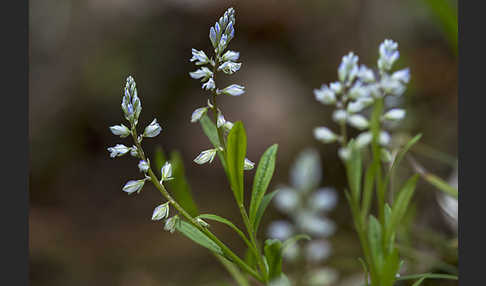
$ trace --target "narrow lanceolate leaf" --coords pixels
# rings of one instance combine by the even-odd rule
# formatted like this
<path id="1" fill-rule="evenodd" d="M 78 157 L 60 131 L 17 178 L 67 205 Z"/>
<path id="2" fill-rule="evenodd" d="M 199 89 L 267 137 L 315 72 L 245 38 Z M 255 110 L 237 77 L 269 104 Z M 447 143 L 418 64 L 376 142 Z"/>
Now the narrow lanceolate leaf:
<path id="1" fill-rule="evenodd" d="M 269 204 L 278 191 L 273 191 L 273 192 L 266 194 L 263 198 L 256 213 L 253 225 L 254 232 L 257 233 L 258 229 L 260 223 L 264 213 Z"/>
<path id="2" fill-rule="evenodd" d="M 374 265 L 374 269 L 378 271 L 382 268 L 383 264 L 383 260 L 382 235 L 382 231 L 381 226 L 377 219 L 372 215 L 369 216 L 368 235 L 368 240 L 370 248 L 372 259 Z"/>
<path id="3" fill-rule="evenodd" d="M 247 146 L 245 129 L 241 122 L 236 122 L 228 135 L 227 140 L 226 159 L 227 167 L 231 188 L 238 204 L 242 204 L 244 196 L 244 184 L 243 180 L 244 170 L 244 161 L 246 154 L 246 148 Z"/>
<path id="4" fill-rule="evenodd" d="M 298 234 L 291 237 L 284 241 L 283 245 L 282 246 L 282 250 L 283 252 L 286 248 L 291 246 L 296 243 L 300 240 L 304 239 L 307 240 L 311 240 L 310 236 L 305 234 Z"/>
<path id="5" fill-rule="evenodd" d="M 268 187 L 274 172 L 275 166 L 276 156 L 278 145 L 274 144 L 267 149 L 262 156 L 258 164 L 256 172 L 253 183 L 253 187 L 250 206 L 250 221 L 253 225 L 255 221 L 256 215 L 263 198 Z"/>
<path id="6" fill-rule="evenodd" d="M 450 185 L 442 179 L 435 175 L 431 173 L 426 173 L 422 174 L 422 176 L 426 181 L 434 186 L 440 190 L 444 192 L 457 199 L 458 199 L 458 189 Z"/>
<path id="7" fill-rule="evenodd" d="M 168 186 L 175 198 L 178 203 L 192 216 L 197 216 L 198 212 L 198 208 L 193 198 L 192 192 L 189 184 L 186 177 L 183 162 L 182 157 L 178 151 L 173 151 L 171 154 L 171 159 L 172 171 L 174 180 L 167 181 Z"/>
<path id="8" fill-rule="evenodd" d="M 247 245 L 248 247 L 252 247 L 251 243 L 249 241 L 243 232 L 229 220 L 219 216 L 212 214 L 202 214 L 197 217 L 201 218 L 215 221 L 225 224 L 235 231 L 243 240 Z"/>
<path id="9" fill-rule="evenodd" d="M 266 239 L 264 249 L 264 254 L 268 265 L 269 279 L 270 281 L 280 276 L 282 272 L 282 244 L 280 240 L 274 239 Z"/>
<path id="10" fill-rule="evenodd" d="M 220 247 L 210 239 L 202 232 L 191 224 L 185 221 L 181 220 L 181 221 L 178 225 L 177 223 L 176 229 L 185 236 L 187 237 L 196 243 L 220 255 L 224 255 Z"/>
<path id="11" fill-rule="evenodd" d="M 412 286 L 419 286 L 424 281 L 426 277 L 425 276 L 421 278 L 415 282 Z"/>
<path id="12" fill-rule="evenodd" d="M 414 192 L 418 177 L 418 175 L 415 175 L 409 179 L 402 188 L 398 195 L 396 200 L 393 204 L 392 208 L 392 212 L 390 220 L 390 227 L 393 231 L 400 222 L 405 214 L 409 204 Z"/>
<path id="13" fill-rule="evenodd" d="M 368 166 L 368 167 L 366 171 L 365 176 L 362 196 L 361 215 L 363 220 L 367 217 L 371 206 L 371 200 L 372 202 L 374 180 L 375 176 L 375 169 L 377 165 L 372 163 Z"/>

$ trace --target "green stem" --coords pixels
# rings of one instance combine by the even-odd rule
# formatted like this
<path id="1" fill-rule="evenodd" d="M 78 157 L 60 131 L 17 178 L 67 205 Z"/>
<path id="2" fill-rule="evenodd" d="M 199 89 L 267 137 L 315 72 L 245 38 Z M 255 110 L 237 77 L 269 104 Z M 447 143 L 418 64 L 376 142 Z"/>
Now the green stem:
<path id="1" fill-rule="evenodd" d="M 377 195 L 377 199 L 379 216 L 379 220 L 382 225 L 384 225 L 384 217 L 385 195 L 385 191 L 384 186 L 382 180 L 382 171 L 380 162 L 381 152 L 381 148 L 379 144 L 380 130 L 380 117 L 382 113 L 384 104 L 383 99 L 384 98 L 380 98 L 375 101 L 371 121 L 372 143 L 373 164 L 376 166 L 375 173 Z"/>

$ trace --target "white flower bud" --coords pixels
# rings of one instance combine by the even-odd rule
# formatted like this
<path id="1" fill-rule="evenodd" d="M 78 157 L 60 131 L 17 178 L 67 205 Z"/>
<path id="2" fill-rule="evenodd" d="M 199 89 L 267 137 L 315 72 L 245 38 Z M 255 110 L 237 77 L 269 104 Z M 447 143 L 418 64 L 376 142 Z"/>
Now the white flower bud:
<path id="1" fill-rule="evenodd" d="M 308 211 L 304 211 L 297 214 L 296 221 L 297 226 L 305 233 L 318 237 L 327 237 L 333 234 L 335 231 L 336 226 L 331 220 L 325 217 L 321 217 L 314 213 Z"/>
<path id="2" fill-rule="evenodd" d="M 349 94 L 349 98 L 354 99 L 358 99 L 360 98 L 369 96 L 369 90 L 366 85 L 365 87 L 360 81 L 357 81 L 352 87 L 349 91 L 348 96 Z"/>
<path id="3" fill-rule="evenodd" d="M 366 65 L 361 65 L 358 72 L 358 76 L 361 80 L 362 81 L 366 83 L 370 83 L 375 81 L 375 77 L 373 71 L 365 66 Z"/>
<path id="4" fill-rule="evenodd" d="M 130 135 L 131 133 L 129 128 L 122 124 L 118 125 L 116 125 L 109 127 L 111 132 L 115 135 L 119 136 L 122 138 L 124 138 Z"/>
<path id="5" fill-rule="evenodd" d="M 145 179 L 140 179 L 142 180 L 131 180 L 126 183 L 122 189 L 123 191 L 129 193 L 127 194 L 131 194 L 135 192 L 139 193 L 144 185 L 145 181 Z"/>
<path id="6" fill-rule="evenodd" d="M 145 129 L 143 135 L 145 137 L 155 137 L 159 135 L 162 129 L 160 125 L 157 123 L 157 119 L 154 119 Z"/>
<path id="7" fill-rule="evenodd" d="M 340 149 L 339 147 L 338 153 L 339 157 L 344 161 L 346 161 L 350 158 L 351 152 L 349 149 L 350 148 L 345 147 L 341 147 Z"/>
<path id="8" fill-rule="evenodd" d="M 148 162 L 144 160 L 140 160 L 138 166 L 138 167 L 140 171 L 141 172 L 146 173 L 148 171 L 149 167 L 149 166 Z"/>
<path id="9" fill-rule="evenodd" d="M 136 146 L 135 145 L 132 145 L 131 149 L 130 147 L 130 154 L 132 157 L 139 158 L 138 150 Z"/>
<path id="10" fill-rule="evenodd" d="M 323 127 L 318 127 L 314 128 L 314 137 L 318 140 L 324 143 L 330 143 L 336 141 L 338 137 L 331 130 L 326 127 L 325 127 L 321 126 Z"/>
<path id="11" fill-rule="evenodd" d="M 325 240 L 315 240 L 310 242 L 306 245 L 305 252 L 305 256 L 308 261 L 315 263 L 321 262 L 329 257 L 331 253 L 331 245 Z M 318 284 L 321 285 L 326 285 L 324 284 Z"/>
<path id="12" fill-rule="evenodd" d="M 339 109 L 333 112 L 332 118 L 335 122 L 340 123 L 342 123 L 346 121 L 348 114 L 345 110 Z"/>
<path id="13" fill-rule="evenodd" d="M 207 111 L 208 108 L 206 107 L 201 107 L 203 108 L 199 108 L 193 111 L 191 118 L 191 123 L 193 123 L 199 121 L 202 117 Z"/>
<path id="14" fill-rule="evenodd" d="M 399 57 L 399 53 L 397 49 L 398 48 L 398 44 L 391 40 L 387 39 L 382 43 L 380 44 L 379 51 L 380 56 L 378 60 L 378 66 L 380 70 L 384 71 L 388 71 L 390 70 L 392 66 Z"/>
<path id="15" fill-rule="evenodd" d="M 357 67 L 358 60 L 358 56 L 354 55 L 354 53 L 350 52 L 342 58 L 342 61 L 338 68 L 338 77 L 341 82 L 345 82 L 349 83 L 353 81 L 356 76 L 358 72 L 358 65 Z"/>
<path id="16" fill-rule="evenodd" d="M 239 52 L 228 50 L 224 55 L 223 53 L 222 60 L 225 61 L 234 61 L 238 60 L 239 56 Z"/>
<path id="17" fill-rule="evenodd" d="M 379 144 L 385 146 L 389 144 L 391 140 L 390 134 L 384 131 L 381 131 L 379 135 Z"/>
<path id="18" fill-rule="evenodd" d="M 334 104 L 336 101 L 336 97 L 335 93 L 324 84 L 323 84 L 320 89 L 314 89 L 314 93 L 316 100 L 317 100 L 322 103 L 327 105 L 332 104 Z"/>
<path id="19" fill-rule="evenodd" d="M 110 152 L 110 157 L 113 158 L 118 156 L 119 157 L 124 155 L 130 151 L 130 148 L 122 144 L 118 144 L 113 147 L 110 147 L 106 149 Z"/>
<path id="20" fill-rule="evenodd" d="M 201 165 L 202 164 L 204 164 L 208 162 L 211 163 L 216 155 L 217 149 L 210 149 L 208 150 L 202 151 L 194 160 L 194 162 Z"/>
<path id="21" fill-rule="evenodd" d="M 309 197 L 309 206 L 310 204 L 312 210 L 320 212 L 326 212 L 331 210 L 334 209 L 337 203 L 337 195 L 335 189 L 327 187 L 323 188 L 320 188 Z"/>
<path id="22" fill-rule="evenodd" d="M 222 71 L 225 73 L 230 75 L 236 72 L 240 69 L 242 64 L 241 63 L 237 63 L 230 61 L 226 61 L 218 67 L 218 71 Z"/>
<path id="23" fill-rule="evenodd" d="M 152 219 L 153 220 L 161 220 L 167 218 L 169 215 L 169 202 L 167 202 L 165 203 L 160 205 L 155 208 L 153 212 Z"/>
<path id="24" fill-rule="evenodd" d="M 392 121 L 397 121 L 401 120 L 405 117 L 406 113 L 407 112 L 403 109 L 392 109 L 390 110 L 383 115 L 384 119 Z"/>
<path id="25" fill-rule="evenodd" d="M 354 114 L 354 115 L 349 116 L 348 121 L 349 124 L 354 127 L 361 130 L 366 129 L 369 125 L 368 120 L 363 116 L 358 114 Z"/>
<path id="26" fill-rule="evenodd" d="M 210 226 L 207 222 L 202 219 L 198 217 L 195 218 L 195 219 L 197 223 L 203 227 L 207 228 L 208 227 Z"/>
<path id="27" fill-rule="evenodd" d="M 400 70 L 393 73 L 391 77 L 392 77 L 392 79 L 399 81 L 405 84 L 409 82 L 410 80 L 410 72 L 408 68 L 407 68 Z"/>
<path id="28" fill-rule="evenodd" d="M 213 73 L 209 68 L 205 67 L 201 67 L 201 68 L 193 72 L 191 72 L 189 73 L 192 78 L 197 79 L 202 79 L 202 81 L 206 81 L 208 79 L 213 76 Z"/>
<path id="29" fill-rule="evenodd" d="M 177 224 L 179 224 L 180 223 L 178 215 L 176 215 L 172 217 L 168 219 L 167 218 L 164 228 L 164 230 L 168 231 L 173 234 L 176 229 Z"/>
<path id="30" fill-rule="evenodd" d="M 331 90 L 336 94 L 340 94 L 343 90 L 343 85 L 339 82 L 331 82 L 329 86 L 330 90 Z"/>
<path id="31" fill-rule="evenodd" d="M 347 109 L 348 112 L 351 113 L 356 113 L 361 111 L 365 108 L 369 106 L 373 103 L 373 99 L 370 97 L 367 96 L 359 98 L 357 100 L 349 103 Z"/>
<path id="32" fill-rule="evenodd" d="M 207 82 L 202 85 L 202 89 L 207 90 L 214 90 L 216 87 L 215 82 L 211 76 Z"/>
<path id="33" fill-rule="evenodd" d="M 220 112 L 218 112 L 217 123 L 217 128 L 219 128 L 224 125 L 226 121 L 222 113 Z"/>
<path id="34" fill-rule="evenodd" d="M 372 142 L 372 133 L 370 132 L 363 132 L 357 136 L 355 143 L 357 148 L 361 148 L 365 147 Z"/>
<path id="35" fill-rule="evenodd" d="M 229 86 L 220 91 L 222 93 L 233 96 L 238 96 L 242 95 L 245 91 L 245 87 L 240 85 L 234 84 L 233 84 Z"/>
<path id="36" fill-rule="evenodd" d="M 288 187 L 284 187 L 284 188 L 279 189 L 274 199 L 274 203 L 277 208 L 281 211 L 288 214 L 292 213 L 295 211 L 299 204 L 299 196 L 294 189 Z"/>
<path id="37" fill-rule="evenodd" d="M 209 61 L 209 59 L 203 50 L 197 50 L 193 48 L 192 51 L 192 57 L 190 60 L 190 62 L 192 62 L 196 61 L 195 65 L 203 65 L 208 63 Z"/>
<path id="38" fill-rule="evenodd" d="M 224 125 L 223 126 L 224 130 L 227 132 L 228 132 L 232 129 L 233 125 L 233 123 L 229 121 L 226 121 Z"/>
<path id="39" fill-rule="evenodd" d="M 294 233 L 294 229 L 292 225 L 288 221 L 279 220 L 271 223 L 268 229 L 267 233 L 270 239 L 271 238 L 278 239 L 283 241 L 284 240 L 288 238 Z"/>
<path id="40" fill-rule="evenodd" d="M 245 157 L 244 164 L 244 170 L 252 170 L 254 167 L 255 163 L 246 158 Z"/>
<path id="41" fill-rule="evenodd" d="M 161 183 L 165 181 L 167 181 L 173 179 L 172 176 L 172 167 L 170 163 L 168 162 L 166 162 L 161 169 Z"/>

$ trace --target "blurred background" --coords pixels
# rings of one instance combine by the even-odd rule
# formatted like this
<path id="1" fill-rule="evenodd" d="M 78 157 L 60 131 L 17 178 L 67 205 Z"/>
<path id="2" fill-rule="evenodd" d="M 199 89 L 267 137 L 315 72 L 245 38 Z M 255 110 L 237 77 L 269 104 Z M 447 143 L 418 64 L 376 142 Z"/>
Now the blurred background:
<path id="1" fill-rule="evenodd" d="M 336 154 L 336 146 L 319 144 L 312 136 L 312 128 L 321 125 L 332 126 L 331 109 L 314 100 L 313 89 L 337 79 L 337 67 L 343 55 L 352 50 L 359 55 L 362 63 L 374 68 L 378 55 L 378 46 L 383 39 L 390 38 L 398 42 L 401 55 L 398 68 L 410 67 L 412 78 L 403 103 L 409 113 L 399 132 L 405 136 L 423 133 L 421 143 L 411 154 L 424 168 L 442 178 L 457 184 L 456 158 L 457 154 L 457 38 L 456 1 L 440 0 L 391 1 L 387 0 L 226 1 L 176 0 L 153 1 L 63 0 L 30 0 L 30 107 L 30 243 L 30 285 L 221 285 L 232 280 L 219 263 L 205 250 L 179 235 L 170 235 L 162 229 L 163 225 L 150 220 L 153 208 L 163 201 L 153 186 L 146 187 L 140 195 L 128 196 L 120 190 L 125 182 L 140 175 L 133 158 L 110 159 L 106 147 L 130 141 L 114 137 L 107 127 L 122 122 L 120 103 L 125 79 L 130 73 L 135 78 L 143 108 L 140 125 L 146 126 L 155 116 L 164 129 L 155 140 L 145 140 L 145 149 L 151 156 L 157 145 L 167 151 L 178 150 L 182 155 L 188 179 L 201 212 L 212 212 L 241 223 L 219 161 L 202 167 L 191 161 L 210 145 L 199 125 L 189 123 L 192 111 L 206 103 L 206 95 L 201 91 L 200 84 L 187 75 L 196 68 L 189 62 L 192 47 L 210 52 L 209 29 L 230 5 L 236 9 L 236 34 L 229 48 L 240 52 L 241 71 L 227 79 L 246 87 L 246 95 L 218 100 L 228 120 L 244 122 L 248 137 L 248 157 L 255 162 L 270 144 L 279 143 L 279 151 L 276 170 L 270 189 L 288 183 L 290 166 L 300 151 L 308 147 L 316 148 L 321 156 L 323 185 L 337 189 L 339 205 L 329 216 L 337 225 L 336 233 L 330 238 L 333 253 L 323 264 L 337 270 L 338 278 L 334 285 L 357 285 L 362 271 L 357 259 L 361 252 L 351 221 L 350 213 L 342 192 L 345 185 L 344 170 Z M 421 180 L 410 214 L 410 231 L 403 234 L 403 255 L 407 260 L 406 272 L 424 272 L 457 273 L 457 225 L 445 216 L 440 203 L 440 191 Z M 215 224 L 212 229 L 235 249 L 243 249 L 243 245 L 227 228 Z M 271 206 L 262 223 L 261 238 L 270 222 L 284 217 Z M 429 280 L 422 285 L 458 285 L 455 281 Z M 412 173 L 410 164 L 405 163 L 400 173 L 404 178 Z"/>

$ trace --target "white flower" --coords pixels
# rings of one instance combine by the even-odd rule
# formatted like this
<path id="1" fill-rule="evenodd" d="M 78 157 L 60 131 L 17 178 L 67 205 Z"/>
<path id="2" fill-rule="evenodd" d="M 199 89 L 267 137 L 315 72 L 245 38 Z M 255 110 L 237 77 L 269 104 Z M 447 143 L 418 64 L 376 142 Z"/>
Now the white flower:
<path id="1" fill-rule="evenodd" d="M 372 139 L 372 135 L 371 132 L 364 132 L 360 134 L 359 134 L 356 139 L 356 147 L 358 148 L 362 148 L 366 146 L 371 143 Z"/>
<path id="2" fill-rule="evenodd" d="M 207 111 L 208 108 L 206 107 L 201 107 L 203 108 L 199 108 L 193 111 L 191 118 L 191 123 L 193 123 L 199 121 L 202 117 Z"/>
<path id="3" fill-rule="evenodd" d="M 348 94 L 351 99 L 358 99 L 360 98 L 369 96 L 369 90 L 366 85 L 365 87 L 360 81 L 357 81 L 350 89 Z"/>
<path id="4" fill-rule="evenodd" d="M 277 190 L 278 191 L 274 199 L 274 203 L 276 207 L 280 210 L 285 213 L 292 213 L 297 207 L 299 203 L 299 197 L 295 190 L 292 189 L 287 187 Z"/>
<path id="5" fill-rule="evenodd" d="M 110 147 L 106 149 L 110 152 L 110 157 L 112 158 L 122 156 L 129 152 L 130 150 L 130 148 L 122 144 L 118 144 L 113 147 Z"/>
<path id="6" fill-rule="evenodd" d="M 167 181 L 173 179 L 172 176 L 172 167 L 170 163 L 168 162 L 166 162 L 161 169 L 161 183 L 165 181 Z"/>
<path id="7" fill-rule="evenodd" d="M 210 149 L 208 150 L 202 151 L 194 160 L 194 162 L 201 165 L 202 164 L 204 164 L 208 162 L 211 163 L 216 155 L 217 149 Z"/>
<path id="8" fill-rule="evenodd" d="M 222 71 L 225 73 L 230 75 L 236 72 L 240 69 L 242 64 L 241 63 L 237 63 L 230 61 L 226 61 L 218 67 L 218 71 Z"/>
<path id="9" fill-rule="evenodd" d="M 317 215 L 307 211 L 304 211 L 296 215 L 296 223 L 301 230 L 305 233 L 318 237 L 327 237 L 333 234 L 336 228 L 334 223 L 329 218 L 317 216 Z"/>
<path id="10" fill-rule="evenodd" d="M 312 210 L 319 211 L 324 211 L 326 212 L 331 210 L 334 209 L 337 203 L 337 196 L 336 192 L 333 188 L 325 187 L 326 188 L 321 188 L 311 195 L 308 200 Z"/>
<path id="11" fill-rule="evenodd" d="M 333 82 L 331 83 L 330 83 L 329 87 L 334 93 L 339 94 L 343 91 L 343 87 L 341 83 L 339 82 Z"/>
<path id="12" fill-rule="evenodd" d="M 153 220 L 161 220 L 167 218 L 169 215 L 169 202 L 167 202 L 165 203 L 160 205 L 155 208 L 153 212 L 152 219 Z"/>
<path id="13" fill-rule="evenodd" d="M 118 125 L 116 125 L 109 127 L 111 132 L 115 135 L 119 136 L 122 138 L 124 138 L 130 135 L 131 133 L 129 128 L 122 124 Z"/>
<path id="14" fill-rule="evenodd" d="M 399 58 L 399 53 L 397 49 L 398 48 L 398 44 L 391 40 L 387 39 L 382 43 L 380 44 L 379 49 L 379 54 L 380 56 L 378 60 L 378 66 L 380 70 L 386 71 L 390 70 L 395 61 Z"/>
<path id="15" fill-rule="evenodd" d="M 222 113 L 220 112 L 218 112 L 217 123 L 217 128 L 219 128 L 225 124 L 226 122 L 226 121 Z"/>
<path id="16" fill-rule="evenodd" d="M 244 160 L 244 170 L 252 170 L 254 167 L 255 163 L 246 158 Z"/>
<path id="17" fill-rule="evenodd" d="M 348 121 L 349 124 L 354 127 L 361 130 L 366 129 L 369 125 L 368 120 L 363 116 L 358 114 L 354 114 L 354 115 L 349 116 Z"/>
<path id="18" fill-rule="evenodd" d="M 331 252 L 331 245 L 325 240 L 316 240 L 309 242 L 306 246 L 305 251 L 305 255 L 306 259 L 310 261 L 315 263 L 320 262 L 326 259 L 330 256 Z"/>
<path id="19" fill-rule="evenodd" d="M 391 75 L 392 79 L 399 81 L 405 84 L 409 82 L 410 80 L 410 72 L 408 68 L 406 68 L 395 72 Z"/>
<path id="20" fill-rule="evenodd" d="M 168 219 L 167 218 L 164 228 L 164 230 L 169 231 L 171 233 L 173 233 L 176 229 L 177 224 L 180 222 L 179 219 L 180 218 L 176 215 L 172 217 Z"/>
<path id="21" fill-rule="evenodd" d="M 271 238 L 278 239 L 283 241 L 284 240 L 290 237 L 294 232 L 293 226 L 289 222 L 281 220 L 279 220 L 271 223 L 268 229 L 267 233 L 270 239 Z"/>
<path id="22" fill-rule="evenodd" d="M 345 147 L 341 147 L 340 149 L 339 147 L 338 153 L 339 157 L 344 161 L 347 161 L 349 158 L 351 154 L 351 150 L 350 152 L 349 148 Z"/>
<path id="23" fill-rule="evenodd" d="M 381 131 L 379 135 L 379 144 L 382 145 L 388 145 L 390 143 L 391 139 L 390 134 L 384 131 Z"/>
<path id="24" fill-rule="evenodd" d="M 227 132 L 229 132 L 232 128 L 233 127 L 233 123 L 229 121 L 226 121 L 223 126 L 224 130 Z"/>
<path id="25" fill-rule="evenodd" d="M 323 127 L 318 127 L 314 128 L 314 137 L 318 140 L 324 143 L 330 143 L 336 141 L 338 137 L 331 130 L 326 127 L 325 127 L 321 126 Z"/>
<path id="26" fill-rule="evenodd" d="M 348 114 L 345 110 L 339 109 L 333 112 L 332 118 L 335 122 L 340 123 L 342 123 L 346 121 Z"/>
<path id="27" fill-rule="evenodd" d="M 145 137 L 155 137 L 159 135 L 162 129 L 160 125 L 157 123 L 157 119 L 154 119 L 145 129 L 143 135 Z"/>
<path id="28" fill-rule="evenodd" d="M 316 100 L 320 101 L 321 103 L 329 105 L 330 104 L 332 104 L 336 102 L 336 96 L 334 92 L 330 89 L 328 87 L 326 84 L 323 84 L 320 89 L 314 89 L 314 93 Z"/>
<path id="29" fill-rule="evenodd" d="M 212 27 L 211 26 L 210 31 L 209 37 L 211 42 L 213 46 L 213 48 L 217 48 L 217 35 L 214 27 Z"/>
<path id="30" fill-rule="evenodd" d="M 342 58 L 342 61 L 338 68 L 338 77 L 341 82 L 345 82 L 349 83 L 353 81 L 356 76 L 358 72 L 358 65 L 357 67 L 358 60 L 358 56 L 354 55 L 354 53 L 350 52 Z"/>
<path id="31" fill-rule="evenodd" d="M 390 110 L 384 114 L 384 119 L 392 121 L 397 121 L 401 120 L 405 117 L 406 113 L 407 112 L 403 109 L 392 109 Z"/>
<path id="32" fill-rule="evenodd" d="M 322 172 L 320 158 L 319 153 L 314 149 L 307 149 L 301 152 L 300 152 L 296 160 L 292 166 L 290 173 L 290 181 L 293 187 L 298 191 L 302 192 L 306 192 L 317 187 L 322 179 Z"/>
<path id="33" fill-rule="evenodd" d="M 200 65 L 207 64 L 209 61 L 209 59 L 205 53 L 201 50 L 197 50 L 193 48 L 192 51 L 192 58 L 189 60 L 192 62 L 196 61 L 195 65 Z"/>
<path id="34" fill-rule="evenodd" d="M 381 87 L 386 94 L 397 95 L 397 96 L 402 95 L 405 90 L 405 86 L 399 81 L 394 79 L 389 76 L 385 75 L 381 78 L 380 85 Z"/>
<path id="35" fill-rule="evenodd" d="M 238 96 L 242 95 L 245 91 L 245 87 L 240 85 L 234 84 L 231 85 L 221 90 L 222 93 L 233 96 Z"/>
<path id="36" fill-rule="evenodd" d="M 207 90 L 214 90 L 216 87 L 215 82 L 211 76 L 207 82 L 202 85 L 202 89 Z"/>
<path id="37" fill-rule="evenodd" d="M 148 162 L 144 160 L 140 160 L 138 166 L 138 167 L 140 171 L 141 172 L 146 173 L 148 171 L 149 167 L 149 166 Z"/>
<path id="38" fill-rule="evenodd" d="M 144 186 L 145 180 L 146 179 L 143 179 L 139 180 L 131 180 L 126 183 L 122 189 L 123 191 L 129 193 L 127 194 L 131 194 L 135 192 L 139 193 L 143 186 Z"/>
<path id="39" fill-rule="evenodd" d="M 347 109 L 348 112 L 350 113 L 354 113 L 362 111 L 365 108 L 371 105 L 373 101 L 373 99 L 369 97 L 363 97 L 359 98 L 355 101 L 349 103 Z"/>
<path id="40" fill-rule="evenodd" d="M 239 52 L 229 50 L 223 54 L 222 59 L 224 61 L 234 61 L 238 60 L 239 56 Z"/>
<path id="41" fill-rule="evenodd" d="M 361 65 L 358 72 L 358 76 L 361 80 L 362 81 L 366 83 L 370 83 L 375 81 L 375 77 L 373 71 L 365 66 L 366 65 Z"/>
<path id="42" fill-rule="evenodd" d="M 192 78 L 197 79 L 202 79 L 203 82 L 213 76 L 213 73 L 209 68 L 205 67 L 201 67 L 201 68 L 193 72 L 191 72 L 189 73 Z"/>

